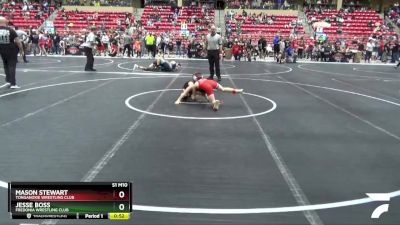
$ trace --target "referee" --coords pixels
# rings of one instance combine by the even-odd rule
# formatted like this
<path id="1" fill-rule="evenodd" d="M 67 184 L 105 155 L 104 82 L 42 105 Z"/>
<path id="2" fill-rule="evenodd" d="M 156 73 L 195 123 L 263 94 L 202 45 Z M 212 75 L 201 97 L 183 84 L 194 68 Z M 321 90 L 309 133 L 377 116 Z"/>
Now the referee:
<path id="1" fill-rule="evenodd" d="M 93 48 L 95 45 L 96 37 L 94 33 L 96 29 L 97 28 L 93 27 L 91 28 L 91 32 L 87 35 L 85 43 L 84 42 L 81 46 L 83 47 L 85 54 L 87 58 L 86 66 L 85 67 L 85 71 L 96 71 L 93 67 L 94 61 L 93 52 Z"/>
<path id="2" fill-rule="evenodd" d="M 220 53 L 222 53 L 222 42 L 221 37 L 220 35 L 216 33 L 216 29 L 215 25 L 212 25 L 210 31 L 211 29 L 211 33 L 206 36 L 206 47 L 208 55 L 209 68 L 210 72 L 210 77 L 207 79 L 213 79 L 214 77 L 214 66 L 215 68 L 216 75 L 219 83 L 221 81 L 220 66 Z"/>
<path id="3" fill-rule="evenodd" d="M 15 78 L 17 58 L 18 52 L 17 54 L 18 48 L 22 57 L 25 53 L 23 52 L 22 45 L 15 30 L 7 26 L 8 20 L 4 17 L 0 17 L 0 54 L 3 61 L 4 69 L 6 76 L 6 84 L 1 87 L 8 87 L 12 89 L 17 89 L 20 87 L 16 85 L 16 78 Z"/>

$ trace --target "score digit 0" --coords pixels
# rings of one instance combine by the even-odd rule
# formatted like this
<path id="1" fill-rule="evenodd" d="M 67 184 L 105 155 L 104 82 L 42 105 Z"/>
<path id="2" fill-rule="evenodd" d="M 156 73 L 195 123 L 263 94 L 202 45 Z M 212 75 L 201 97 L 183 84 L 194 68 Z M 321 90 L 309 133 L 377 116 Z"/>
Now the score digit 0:
<path id="1" fill-rule="evenodd" d="M 123 204 L 119 204 L 119 209 L 120 211 L 124 211 L 125 207 L 125 205 Z"/>
<path id="2" fill-rule="evenodd" d="M 125 195 L 124 191 L 120 191 L 119 194 L 119 196 L 122 200 L 125 196 Z"/>

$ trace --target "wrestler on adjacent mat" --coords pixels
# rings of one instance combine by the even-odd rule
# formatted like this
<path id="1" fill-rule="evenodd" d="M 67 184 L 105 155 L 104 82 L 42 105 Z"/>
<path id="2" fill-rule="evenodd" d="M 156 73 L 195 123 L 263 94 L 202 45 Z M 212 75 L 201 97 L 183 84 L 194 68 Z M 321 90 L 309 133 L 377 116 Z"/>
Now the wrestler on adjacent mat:
<path id="1" fill-rule="evenodd" d="M 141 69 L 145 71 L 151 71 L 155 72 L 159 71 L 166 72 L 171 72 L 176 71 L 181 67 L 180 63 L 178 63 L 174 61 L 168 62 L 170 61 L 161 58 L 156 60 L 147 67 L 143 67 L 136 64 L 134 66 L 133 70 L 136 70 L 137 68 Z"/>

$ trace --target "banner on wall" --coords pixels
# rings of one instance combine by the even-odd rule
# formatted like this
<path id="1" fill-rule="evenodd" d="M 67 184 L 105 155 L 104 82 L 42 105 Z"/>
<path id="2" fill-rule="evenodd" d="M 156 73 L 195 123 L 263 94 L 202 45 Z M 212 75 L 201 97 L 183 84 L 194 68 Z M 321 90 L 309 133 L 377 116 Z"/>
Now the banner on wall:
<path id="1" fill-rule="evenodd" d="M 180 35 L 184 37 L 188 37 L 190 34 L 190 32 L 189 32 L 187 24 L 184 22 L 182 22 L 181 25 Z"/>
<path id="2" fill-rule="evenodd" d="M 324 28 L 322 27 L 317 27 L 316 30 L 317 33 L 323 33 Z"/>
<path id="3" fill-rule="evenodd" d="M 44 31 L 48 33 L 49 34 L 54 34 L 55 32 L 55 30 L 54 25 L 52 21 L 46 21 L 44 27 Z"/>
<path id="4" fill-rule="evenodd" d="M 66 50 L 66 54 L 73 55 L 81 55 L 83 54 L 83 50 L 78 47 L 80 46 L 76 46 L 72 45 L 73 46 L 67 46 Z"/>

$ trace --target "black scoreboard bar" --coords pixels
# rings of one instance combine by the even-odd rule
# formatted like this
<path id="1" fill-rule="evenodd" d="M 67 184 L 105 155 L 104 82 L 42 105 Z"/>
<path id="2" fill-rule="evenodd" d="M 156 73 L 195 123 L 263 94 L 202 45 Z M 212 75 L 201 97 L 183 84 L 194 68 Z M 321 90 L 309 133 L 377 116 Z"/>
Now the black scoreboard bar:
<path id="1" fill-rule="evenodd" d="M 129 219 L 132 211 L 132 182 L 39 182 L 9 182 L 8 197 L 9 202 L 8 207 L 12 219 L 99 219 L 122 220 Z"/>

